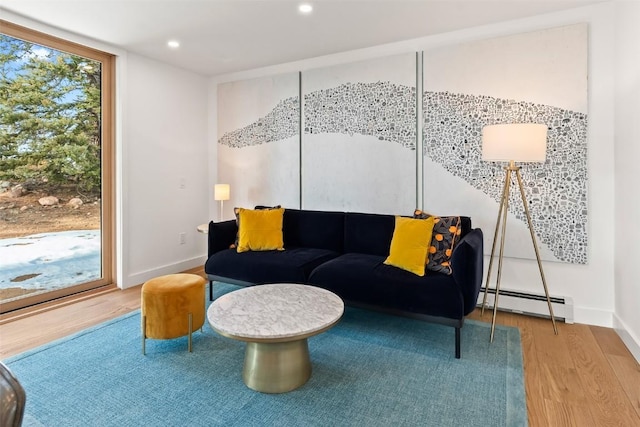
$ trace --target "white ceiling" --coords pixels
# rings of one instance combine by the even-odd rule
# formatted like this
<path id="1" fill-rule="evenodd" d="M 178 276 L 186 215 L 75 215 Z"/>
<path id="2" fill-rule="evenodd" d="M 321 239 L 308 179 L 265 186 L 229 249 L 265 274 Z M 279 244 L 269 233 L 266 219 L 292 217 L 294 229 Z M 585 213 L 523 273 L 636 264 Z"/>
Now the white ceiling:
<path id="1" fill-rule="evenodd" d="M 315 10 L 309 15 L 301 15 L 296 8 L 302 1 L 280 0 L 0 0 L 0 7 L 28 18 L 123 48 L 129 51 L 207 75 L 215 75 L 267 66 L 466 28 L 578 7 L 607 0 L 335 0 L 308 0 Z M 165 44 L 170 39 L 178 39 L 182 46 L 172 51 Z"/>

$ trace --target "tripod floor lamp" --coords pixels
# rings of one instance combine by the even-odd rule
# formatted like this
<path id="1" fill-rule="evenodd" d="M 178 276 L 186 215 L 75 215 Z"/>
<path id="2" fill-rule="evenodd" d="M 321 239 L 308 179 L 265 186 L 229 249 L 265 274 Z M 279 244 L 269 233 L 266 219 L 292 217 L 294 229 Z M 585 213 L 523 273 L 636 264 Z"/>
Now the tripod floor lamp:
<path id="1" fill-rule="evenodd" d="M 516 178 L 524 208 L 542 282 L 554 331 L 557 335 L 557 328 L 549 294 L 544 274 L 527 201 L 524 191 L 520 169 L 515 162 L 525 162 L 544 163 L 546 156 L 547 126 L 543 124 L 521 123 L 519 124 L 502 124 L 485 126 L 482 131 L 482 157 L 483 161 L 508 162 L 508 166 L 504 168 L 506 173 L 494 235 L 483 299 L 481 315 L 483 315 L 487 300 L 487 296 L 492 270 L 497 241 L 500 237 L 498 265 L 490 340 L 493 341 L 500 288 L 505 241 L 506 227 L 509 204 L 510 187 L 514 173 Z"/>
<path id="2" fill-rule="evenodd" d="M 214 189 L 214 200 L 220 201 L 220 221 L 224 220 L 223 219 L 223 202 L 230 199 L 230 188 L 229 184 L 215 184 Z"/>

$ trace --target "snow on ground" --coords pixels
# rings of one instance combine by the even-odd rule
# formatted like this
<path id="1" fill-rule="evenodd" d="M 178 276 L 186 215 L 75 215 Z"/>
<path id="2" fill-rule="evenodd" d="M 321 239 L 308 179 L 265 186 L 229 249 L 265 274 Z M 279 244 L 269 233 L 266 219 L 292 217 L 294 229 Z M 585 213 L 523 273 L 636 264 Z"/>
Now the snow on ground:
<path id="1" fill-rule="evenodd" d="M 12 288 L 35 289 L 57 289 L 101 278 L 101 259 L 100 255 L 101 245 L 100 230 L 75 230 L 64 232 L 44 233 L 9 239 L 0 239 L 0 289 Z M 19 279 L 30 276 L 35 276 L 24 280 Z"/>

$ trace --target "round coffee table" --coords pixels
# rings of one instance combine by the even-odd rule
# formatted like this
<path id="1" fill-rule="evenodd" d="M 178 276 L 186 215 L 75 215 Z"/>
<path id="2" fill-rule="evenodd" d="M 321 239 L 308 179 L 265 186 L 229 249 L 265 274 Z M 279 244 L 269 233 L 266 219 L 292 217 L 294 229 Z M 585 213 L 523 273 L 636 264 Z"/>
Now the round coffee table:
<path id="1" fill-rule="evenodd" d="M 344 303 L 338 296 L 329 291 L 311 286 L 296 284 L 269 284 L 244 288 L 224 295 L 216 299 L 210 306 L 207 312 L 208 321 L 214 330 L 225 337 L 247 342 L 244 361 L 243 380 L 249 388 L 266 393 L 281 393 L 293 390 L 307 382 L 311 375 L 311 364 L 309 355 L 307 338 L 322 333 L 336 324 L 340 319 L 344 311 Z"/>

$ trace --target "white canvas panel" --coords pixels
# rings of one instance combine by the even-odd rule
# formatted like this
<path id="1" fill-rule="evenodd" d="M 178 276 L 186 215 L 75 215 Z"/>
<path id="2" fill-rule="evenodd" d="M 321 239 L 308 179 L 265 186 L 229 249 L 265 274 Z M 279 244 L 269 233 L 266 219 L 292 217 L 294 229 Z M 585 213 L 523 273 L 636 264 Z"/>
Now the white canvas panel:
<path id="1" fill-rule="evenodd" d="M 299 140 L 296 136 L 269 144 L 263 144 L 237 149 L 222 145 L 218 147 L 219 159 L 218 163 L 219 173 L 230 186 L 232 194 L 230 202 L 225 202 L 223 218 L 228 219 L 234 218 L 233 207 L 239 207 L 252 208 L 257 205 L 265 205 L 269 206 L 280 205 L 286 208 L 299 208 L 299 179 L 298 156 Z"/>
<path id="2" fill-rule="evenodd" d="M 587 113 L 587 99 L 586 95 L 587 79 L 586 59 L 587 24 L 578 24 L 539 31 L 524 33 L 477 41 L 425 51 L 424 78 L 430 92 L 448 91 L 456 93 L 491 96 L 504 99 L 525 100 L 532 103 L 550 105 L 560 108 Z"/>
<path id="3" fill-rule="evenodd" d="M 278 75 L 223 83 L 219 84 L 217 89 L 218 99 L 218 140 L 223 135 L 250 125 L 258 119 L 266 116 L 274 110 L 280 102 L 291 97 L 298 97 L 299 91 L 299 73 L 289 73 Z"/>
<path id="4" fill-rule="evenodd" d="M 415 173 L 402 174 L 392 165 L 409 165 L 415 162 L 415 151 L 408 150 L 395 143 L 378 140 L 369 136 L 355 135 L 349 139 L 349 145 L 344 144 L 344 136 L 340 134 L 307 135 L 304 155 L 313 160 L 305 161 L 303 196 L 305 209 L 346 211 L 353 212 L 372 212 L 388 214 L 411 215 L 415 207 Z M 352 156 L 354 152 L 366 152 L 367 156 Z"/>
<path id="5" fill-rule="evenodd" d="M 546 163 L 521 164 L 525 191 L 543 260 L 587 264 L 587 53 L 588 29 L 586 23 L 568 26 L 432 49 L 424 51 L 423 117 L 424 133 L 424 205 L 428 212 L 430 206 L 448 208 L 461 194 L 442 190 L 437 198 L 428 186 L 450 182 L 451 175 L 460 179 L 480 198 L 462 199 L 463 214 L 472 217 L 474 224 L 485 231 L 485 253 L 490 253 L 505 173 L 501 163 L 482 161 L 481 130 L 486 125 L 504 123 L 542 123 L 548 126 Z M 514 230 L 529 230 L 518 188 L 512 186 L 509 210 L 511 219 L 508 224 L 505 256 L 535 259 L 530 237 Z"/>
<path id="6" fill-rule="evenodd" d="M 382 81 L 389 81 L 399 85 L 415 87 L 416 81 L 416 53 L 410 53 L 384 57 L 349 63 L 328 67 L 308 70 L 303 72 L 302 86 L 304 94 L 320 90 L 333 88 L 346 83 L 374 83 Z"/>
<path id="7" fill-rule="evenodd" d="M 304 106 L 302 149 L 302 208 L 397 214 L 411 214 L 416 204 L 416 94 L 416 53 L 411 53 L 305 71 L 302 75 Z"/>
<path id="8" fill-rule="evenodd" d="M 299 131 L 300 116 L 299 101 L 299 73 L 289 73 L 280 75 L 248 80 L 226 83 L 218 85 L 218 182 L 231 184 L 231 199 L 225 203 L 224 214 L 225 219 L 233 218 L 232 207 L 237 206 L 251 208 L 256 205 L 280 205 L 291 208 L 300 208 L 300 154 Z"/>

